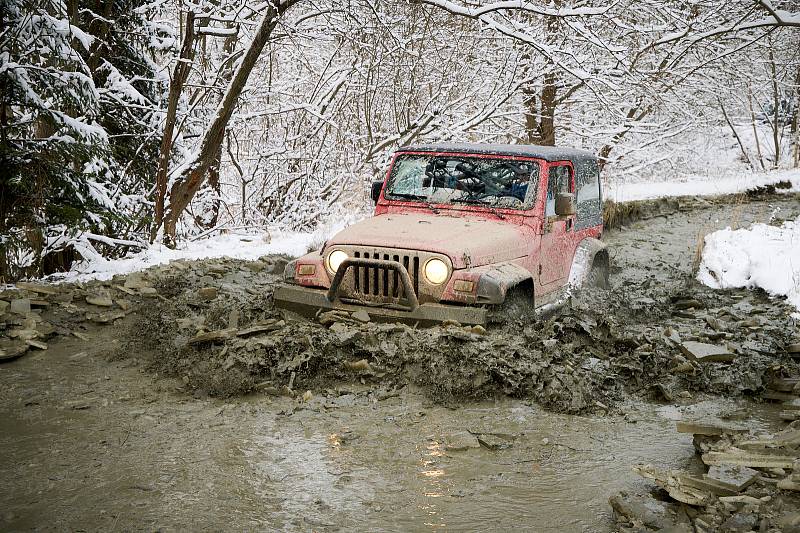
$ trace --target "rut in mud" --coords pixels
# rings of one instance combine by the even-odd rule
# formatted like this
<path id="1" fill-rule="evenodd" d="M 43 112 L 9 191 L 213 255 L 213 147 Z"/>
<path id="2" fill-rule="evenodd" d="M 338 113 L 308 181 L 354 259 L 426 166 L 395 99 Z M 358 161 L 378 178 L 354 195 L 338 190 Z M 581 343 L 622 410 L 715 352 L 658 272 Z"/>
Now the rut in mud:
<path id="1" fill-rule="evenodd" d="M 550 318 L 480 329 L 452 325 L 419 330 L 406 325 L 365 323 L 346 314 L 328 313 L 317 323 L 285 316 L 271 306 L 271 293 L 286 258 L 266 257 L 256 264 L 223 260 L 173 264 L 136 275 L 137 282 L 154 287 L 160 297 L 152 299 L 127 321 L 123 338 L 128 339 L 116 356 L 135 353 L 148 359 L 151 370 L 181 379 L 189 391 L 225 397 L 257 390 L 274 394 L 292 394 L 328 388 L 333 382 L 354 380 L 377 383 L 388 393 L 410 383 L 423 387 L 435 400 L 444 401 L 465 397 L 480 398 L 499 393 L 534 400 L 552 410 L 573 413 L 607 409 L 630 395 L 647 399 L 671 399 L 700 392 L 736 395 L 757 393 L 774 371 L 797 371 L 797 365 L 782 349 L 791 342 L 793 331 L 785 326 L 790 308 L 760 292 L 709 290 L 692 280 L 698 234 L 728 222 L 729 209 L 702 202 L 691 210 L 657 218 L 605 235 L 613 257 L 612 290 L 590 290 L 576 296 L 570 306 Z M 773 202 L 741 203 L 733 215 L 743 222 L 766 219 L 776 206 L 787 219 L 797 215 L 797 201 L 775 197 Z M 690 351 L 696 342 L 711 344 L 728 353 L 731 361 L 723 363 L 698 362 Z"/>

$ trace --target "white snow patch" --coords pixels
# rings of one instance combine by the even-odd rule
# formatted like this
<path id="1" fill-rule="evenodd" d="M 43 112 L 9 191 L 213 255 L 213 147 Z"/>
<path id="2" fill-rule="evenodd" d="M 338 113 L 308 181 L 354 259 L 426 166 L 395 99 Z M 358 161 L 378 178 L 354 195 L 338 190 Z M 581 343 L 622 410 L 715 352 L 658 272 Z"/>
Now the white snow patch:
<path id="1" fill-rule="evenodd" d="M 733 230 L 729 228 L 711 233 L 705 237 L 705 244 L 702 261 L 697 279 L 711 288 L 751 288 L 760 287 L 773 296 L 786 296 L 789 303 L 796 307 L 799 312 L 792 315 L 796 318 L 800 318 L 800 217 L 796 221 L 786 221 L 779 227 L 762 224 L 755 224 L 748 229 Z"/>
<path id="2" fill-rule="evenodd" d="M 791 191 L 800 193 L 800 170 L 780 170 L 763 173 L 743 173 L 730 176 L 690 176 L 679 181 L 653 182 L 655 181 L 611 183 L 604 186 L 604 197 L 617 202 L 621 202 L 680 196 L 710 196 L 739 193 L 754 188 L 771 185 L 784 181 L 789 181 L 792 185 Z"/>
<path id="3" fill-rule="evenodd" d="M 322 227 L 314 232 L 298 232 L 277 230 L 270 232 L 227 233 L 192 241 L 181 241 L 177 249 L 171 249 L 158 243 L 121 259 L 107 259 L 97 255 L 86 261 L 73 266 L 72 270 L 67 274 L 54 276 L 54 281 L 76 282 L 94 279 L 107 280 L 118 274 L 123 275 L 142 270 L 152 266 L 165 264 L 177 259 L 195 260 L 224 257 L 245 260 L 255 260 L 262 256 L 270 254 L 286 254 L 293 257 L 304 255 L 311 246 L 320 246 L 324 240 L 347 225 L 345 220 Z"/>

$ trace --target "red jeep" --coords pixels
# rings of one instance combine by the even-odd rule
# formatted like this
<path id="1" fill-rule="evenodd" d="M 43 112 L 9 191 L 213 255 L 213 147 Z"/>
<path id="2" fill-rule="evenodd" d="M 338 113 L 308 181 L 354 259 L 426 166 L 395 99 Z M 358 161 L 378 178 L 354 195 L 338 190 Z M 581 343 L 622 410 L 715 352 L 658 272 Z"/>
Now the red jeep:
<path id="1" fill-rule="evenodd" d="M 277 306 L 312 314 L 322 310 L 339 309 L 349 311 L 365 310 L 373 319 L 433 323 L 449 319 L 465 324 L 485 324 L 490 310 L 520 301 L 528 303 L 529 310 L 564 301 L 570 290 L 588 280 L 597 285 L 607 284 L 608 254 L 599 238 L 602 232 L 601 191 L 597 158 L 588 152 L 567 148 L 519 145 L 437 144 L 402 147 L 394 156 L 385 181 L 373 183 L 372 196 L 376 204 L 374 215 L 337 233 L 319 250 L 288 263 L 284 284 L 277 288 L 274 296 Z"/>

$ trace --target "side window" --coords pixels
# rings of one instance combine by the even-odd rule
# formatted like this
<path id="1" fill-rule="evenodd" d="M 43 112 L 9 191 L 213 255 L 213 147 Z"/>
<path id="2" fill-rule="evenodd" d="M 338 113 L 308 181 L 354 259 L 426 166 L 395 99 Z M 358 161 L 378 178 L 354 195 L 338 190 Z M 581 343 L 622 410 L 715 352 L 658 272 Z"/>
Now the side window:
<path id="1" fill-rule="evenodd" d="M 602 216 L 601 195 L 599 175 L 599 169 L 596 161 L 591 159 L 580 160 L 576 165 L 575 176 L 576 187 L 577 213 L 576 228 L 591 227 L 602 223 Z"/>
<path id="2" fill-rule="evenodd" d="M 571 192 L 571 170 L 569 166 L 560 166 L 550 167 L 549 171 L 548 184 L 545 212 L 545 216 L 555 216 L 555 201 L 558 193 Z"/>
<path id="3" fill-rule="evenodd" d="M 528 183 L 524 183 L 520 188 L 522 195 L 525 209 L 531 208 L 536 199 L 540 177 L 540 166 L 538 162 L 534 162 L 524 169 L 529 171 L 530 173 L 527 180 L 522 176 L 521 182 L 528 181 Z"/>

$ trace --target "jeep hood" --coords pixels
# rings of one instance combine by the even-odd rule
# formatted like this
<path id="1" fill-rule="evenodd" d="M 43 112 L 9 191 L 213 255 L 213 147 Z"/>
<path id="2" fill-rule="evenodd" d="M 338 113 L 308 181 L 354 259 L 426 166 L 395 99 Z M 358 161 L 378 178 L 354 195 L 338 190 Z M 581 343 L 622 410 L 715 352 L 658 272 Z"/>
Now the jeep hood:
<path id="1" fill-rule="evenodd" d="M 385 248 L 397 248 L 441 253 L 450 257 L 455 268 L 465 268 L 467 256 L 472 267 L 519 258 L 525 256 L 535 235 L 530 227 L 476 218 L 425 215 L 421 214 L 385 214 L 366 219 L 344 229 L 328 240 L 327 246 L 340 245 L 358 245 Z"/>

